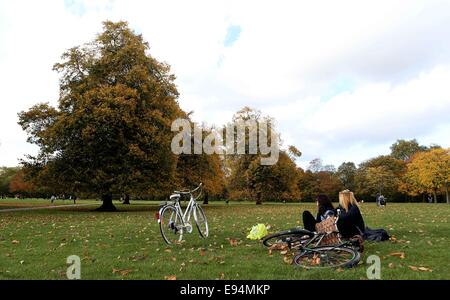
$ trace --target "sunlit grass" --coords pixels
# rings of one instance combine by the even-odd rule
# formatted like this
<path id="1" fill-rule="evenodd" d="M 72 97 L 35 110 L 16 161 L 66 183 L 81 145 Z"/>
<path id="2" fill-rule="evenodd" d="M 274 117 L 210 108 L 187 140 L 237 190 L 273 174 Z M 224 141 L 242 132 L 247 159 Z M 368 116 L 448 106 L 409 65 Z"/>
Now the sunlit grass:
<path id="1" fill-rule="evenodd" d="M 367 279 L 365 261 L 370 254 L 380 255 L 382 267 L 381 272 L 382 279 L 450 279 L 449 259 L 450 255 L 450 225 L 448 221 L 450 214 L 450 204 L 389 204 L 387 208 L 378 208 L 372 203 L 363 203 L 362 212 L 368 226 L 375 228 L 384 227 L 397 240 L 380 243 L 366 243 L 362 263 L 356 268 L 349 270 L 308 271 L 285 263 L 281 254 L 274 252 L 271 256 L 260 242 L 246 239 L 251 226 L 261 223 L 271 226 L 271 232 L 300 226 L 300 216 L 303 209 L 316 210 L 315 204 L 265 204 L 259 207 L 251 203 L 213 203 L 204 206 L 210 227 L 210 237 L 205 240 L 200 238 L 194 227 L 194 234 L 187 234 L 185 244 L 169 247 L 164 244 L 159 232 L 159 228 L 154 216 L 158 208 L 158 201 L 150 202 L 140 201 L 128 206 L 117 203 L 119 211 L 112 213 L 100 213 L 91 211 L 96 205 L 75 208 L 63 207 L 56 209 L 0 213 L 0 279 L 65 279 L 66 258 L 71 255 L 79 255 L 82 261 L 81 271 L 82 279 L 163 279 L 174 274 L 178 279 Z M 403 252 L 406 257 L 389 256 L 394 252 Z M 432 271 L 414 270 L 414 267 L 423 267 Z M 233 246 L 229 239 L 238 241 L 237 246 Z M 100 202 L 90 201 L 95 204 Z"/>

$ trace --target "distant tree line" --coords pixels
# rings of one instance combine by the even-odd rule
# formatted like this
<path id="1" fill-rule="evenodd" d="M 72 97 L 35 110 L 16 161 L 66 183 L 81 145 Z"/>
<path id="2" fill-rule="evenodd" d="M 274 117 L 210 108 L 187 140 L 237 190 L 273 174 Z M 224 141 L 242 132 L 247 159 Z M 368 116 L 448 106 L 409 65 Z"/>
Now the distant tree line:
<path id="1" fill-rule="evenodd" d="M 428 200 L 428 196 L 432 197 L 434 202 L 449 202 L 448 185 L 450 181 L 450 149 L 444 149 L 436 145 L 428 147 L 419 145 L 417 141 L 413 140 L 399 140 L 391 146 L 391 153 L 373 158 L 360 163 L 358 167 L 352 162 L 344 162 L 336 169 L 332 166 L 322 166 L 322 162 L 319 158 L 312 161 L 306 171 L 300 170 L 301 174 L 299 184 L 303 201 L 312 201 L 318 193 L 327 194 L 332 200 L 337 200 L 338 192 L 343 189 L 353 190 L 359 199 L 366 201 L 375 201 L 375 196 L 379 193 L 389 198 L 393 202 L 424 202 Z"/>

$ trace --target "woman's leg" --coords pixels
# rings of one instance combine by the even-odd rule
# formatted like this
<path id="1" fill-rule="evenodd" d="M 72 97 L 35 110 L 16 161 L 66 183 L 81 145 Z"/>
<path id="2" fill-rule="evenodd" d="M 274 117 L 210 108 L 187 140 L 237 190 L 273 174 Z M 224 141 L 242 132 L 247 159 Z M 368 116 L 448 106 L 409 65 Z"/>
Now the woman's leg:
<path id="1" fill-rule="evenodd" d="M 303 220 L 304 228 L 307 230 L 314 232 L 315 230 L 316 221 L 314 217 L 311 213 L 310 211 L 304 211 L 303 214 Z"/>

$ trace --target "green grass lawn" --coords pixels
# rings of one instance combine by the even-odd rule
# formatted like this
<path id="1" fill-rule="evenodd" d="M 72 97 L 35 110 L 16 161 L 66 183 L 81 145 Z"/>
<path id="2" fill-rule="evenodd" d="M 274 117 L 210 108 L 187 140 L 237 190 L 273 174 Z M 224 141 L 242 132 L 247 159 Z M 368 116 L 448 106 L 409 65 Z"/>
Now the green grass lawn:
<path id="1" fill-rule="evenodd" d="M 271 226 L 270 233 L 300 225 L 300 214 L 304 209 L 315 210 L 315 204 L 266 204 L 259 206 L 249 203 L 214 203 L 204 206 L 210 226 L 210 236 L 207 240 L 200 239 L 197 233 L 187 234 L 185 244 L 169 247 L 164 244 L 159 232 L 159 228 L 154 216 L 158 208 L 158 202 L 136 202 L 128 206 L 116 204 L 120 211 L 112 213 L 91 212 L 95 206 L 73 207 L 14 212 L 0 212 L 0 279 L 65 279 L 66 257 L 77 254 L 81 259 L 81 279 L 161 279 L 175 275 L 177 279 L 367 279 L 365 261 L 369 255 L 375 254 L 381 257 L 381 279 L 450 279 L 450 204 L 389 204 L 386 209 L 378 208 L 372 203 L 364 203 L 361 208 L 368 227 L 385 227 L 397 240 L 380 243 L 366 243 L 362 261 L 358 267 L 348 270 L 305 270 L 285 263 L 282 255 L 278 251 L 269 256 L 268 250 L 258 241 L 247 240 L 246 236 L 253 225 L 263 223 Z M 389 255 L 396 252 L 404 252 L 404 258 Z M 27 200 L 30 205 L 39 205 L 37 200 Z M 239 240 L 237 245 L 231 246 L 230 239 Z M 424 267 L 432 271 L 423 271 L 414 268 Z M 15 202 L 24 200 L 10 200 L 8 207 Z M 100 204 L 93 200 L 85 203 Z"/>
<path id="2" fill-rule="evenodd" d="M 50 199 L 20 199 L 8 198 L 6 199 L 0 199 L 0 210 L 22 208 L 30 208 L 54 206 L 70 205 L 73 204 L 73 200 L 55 200 L 52 204 Z M 97 204 L 101 202 L 93 200 L 77 200 L 75 204 Z"/>

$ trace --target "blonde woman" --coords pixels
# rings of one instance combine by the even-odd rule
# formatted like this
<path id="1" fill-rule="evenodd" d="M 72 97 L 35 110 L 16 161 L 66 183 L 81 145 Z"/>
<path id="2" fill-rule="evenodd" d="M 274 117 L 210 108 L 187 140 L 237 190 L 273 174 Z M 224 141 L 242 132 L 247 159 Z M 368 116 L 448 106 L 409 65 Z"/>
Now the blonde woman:
<path id="1" fill-rule="evenodd" d="M 338 221 L 337 226 L 343 238 L 350 238 L 356 235 L 363 235 L 365 230 L 365 224 L 362 216 L 359 209 L 357 201 L 354 196 L 353 191 L 345 190 L 339 193 L 339 206 L 340 212 Z"/>

